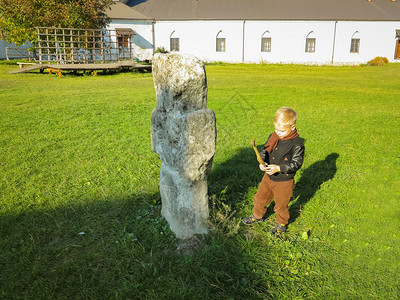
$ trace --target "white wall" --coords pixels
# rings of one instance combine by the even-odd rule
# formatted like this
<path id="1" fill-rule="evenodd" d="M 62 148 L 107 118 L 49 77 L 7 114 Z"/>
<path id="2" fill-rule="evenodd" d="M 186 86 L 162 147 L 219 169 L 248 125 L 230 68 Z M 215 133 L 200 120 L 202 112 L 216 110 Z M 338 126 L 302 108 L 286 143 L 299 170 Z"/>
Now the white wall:
<path id="1" fill-rule="evenodd" d="M 170 36 L 173 31 L 175 37 L 179 37 L 180 41 L 180 52 L 192 54 L 203 60 L 208 61 L 242 62 L 242 21 L 157 21 L 155 26 L 156 38 L 155 47 L 164 47 L 170 51 Z M 226 52 L 216 52 L 216 42 L 217 34 L 222 30 L 219 37 L 226 37 Z"/>
<path id="2" fill-rule="evenodd" d="M 377 56 L 382 56 L 388 58 L 390 62 L 400 61 L 394 59 L 396 39 L 396 29 L 400 29 L 400 22 L 364 22 L 342 21 L 337 24 L 336 44 L 335 47 L 334 63 L 346 63 L 350 62 L 359 63 L 364 63 L 372 59 Z M 350 53 L 350 46 L 351 38 L 356 31 L 359 31 L 360 41 L 360 46 L 359 53 Z"/>
<path id="3" fill-rule="evenodd" d="M 136 34 L 132 38 L 132 47 L 134 56 L 141 60 L 151 60 L 153 52 L 152 29 L 152 21 L 141 21 L 119 20 L 114 19 L 108 27 L 108 29 L 125 28 L 129 28 L 133 29 Z"/>
<path id="4" fill-rule="evenodd" d="M 6 49 L 7 47 L 12 48 L 19 48 L 20 50 L 21 51 L 13 50 L 9 49 L 9 58 L 12 59 L 19 59 L 26 58 L 29 56 L 28 49 L 33 46 L 32 45 L 31 43 L 27 42 L 26 44 L 19 46 L 17 46 L 13 43 L 8 43 L 4 40 L 0 40 L 0 59 L 3 60 L 7 58 L 6 55 Z"/>
<path id="5" fill-rule="evenodd" d="M 172 33 L 174 38 L 179 37 L 180 45 L 180 52 L 192 54 L 205 61 L 244 62 L 289 63 L 322 64 L 355 64 L 364 63 L 377 56 L 385 56 L 392 62 L 400 60 L 394 60 L 394 55 L 396 39 L 395 35 L 396 29 L 400 29 L 400 22 L 310 21 L 261 21 L 221 20 L 219 21 L 156 21 L 154 25 L 155 48 L 164 47 L 170 51 L 170 38 Z M 134 43 L 135 55 L 140 59 L 151 59 L 153 34 L 151 21 L 122 21 L 114 20 L 109 27 L 114 28 L 120 27 L 133 29 L 147 46 L 143 48 Z M 268 29 L 272 42 L 271 52 L 261 52 L 261 37 Z M 316 40 L 316 48 L 314 53 L 305 53 L 306 37 L 312 31 Z M 360 43 L 360 53 L 350 53 L 351 38 L 356 31 L 359 31 Z M 221 31 L 219 37 L 226 37 L 226 52 L 216 52 L 216 35 Z"/>
<path id="6" fill-rule="evenodd" d="M 0 59 L 5 59 L 6 57 L 6 47 L 10 46 L 9 45 L 5 40 L 0 40 Z"/>
<path id="7" fill-rule="evenodd" d="M 333 44 L 333 39 L 334 23 L 325 21 L 246 21 L 245 28 L 245 62 L 250 62 L 287 63 L 312 63 L 329 64 L 331 61 L 331 56 Z M 261 38 L 265 31 L 269 31 L 271 39 L 271 52 L 261 52 Z M 305 53 L 306 37 L 312 31 L 316 40 L 315 53 Z"/>

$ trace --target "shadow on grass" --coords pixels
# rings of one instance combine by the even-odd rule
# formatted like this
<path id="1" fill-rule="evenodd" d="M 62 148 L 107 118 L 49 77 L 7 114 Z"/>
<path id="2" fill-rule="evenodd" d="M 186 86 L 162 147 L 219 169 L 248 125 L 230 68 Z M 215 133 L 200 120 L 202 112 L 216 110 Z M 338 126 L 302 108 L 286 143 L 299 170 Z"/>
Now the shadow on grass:
<path id="1" fill-rule="evenodd" d="M 311 199 L 320 188 L 323 183 L 332 179 L 333 179 L 337 171 L 336 162 L 340 154 L 335 153 L 331 153 L 323 160 L 318 161 L 314 163 L 302 172 L 301 178 L 296 182 L 294 193 L 294 198 L 295 200 L 290 207 L 290 218 L 289 223 L 293 223 L 300 215 L 302 207 Z"/>
<path id="2" fill-rule="evenodd" d="M 71 199 L 70 204 L 53 208 L 29 207 L 22 213 L 0 217 L 0 268 L 1 298 L 51 299 L 56 298 L 100 299 L 104 298 L 121 299 L 134 298 L 191 299 L 225 299 L 229 298 L 250 299 L 264 299 L 273 293 L 279 293 L 280 288 L 276 276 L 269 275 L 268 270 L 277 268 L 276 259 L 259 257 L 277 248 L 250 231 L 243 234 L 235 234 L 234 229 L 237 220 L 226 218 L 204 239 L 202 247 L 186 255 L 177 252 L 177 241 L 160 213 L 160 194 L 134 194 L 125 199 L 85 199 Z M 224 191 L 228 201 L 234 206 L 243 204 L 243 197 L 249 189 L 258 185 L 263 174 L 259 169 L 253 150 L 249 147 L 238 151 L 232 158 L 216 166 L 210 175 L 210 191 L 217 195 Z M 299 196 L 293 208 L 299 207 L 308 201 L 323 182 L 333 177 L 336 171 L 337 154 L 331 154 L 325 160 L 315 163 L 304 171 L 296 192 Z"/>
<path id="3" fill-rule="evenodd" d="M 244 299 L 250 295 L 252 299 L 263 299 L 257 293 L 267 293 L 265 280 L 250 267 L 253 257 L 238 245 L 247 241 L 230 237 L 218 230 L 203 239 L 203 246 L 198 250 L 184 256 L 176 250 L 177 241 L 160 213 L 160 205 L 153 205 L 159 202 L 159 194 L 137 194 L 124 199 L 103 199 L 83 201 L 53 208 L 27 207 L 26 211 L 13 215 L 1 215 L 0 220 L 0 281 L 1 287 L 0 298 L 9 299 L 17 298 L 38 299 L 127 299 L 132 298 L 161 299 L 207 299 L 237 297 Z"/>
<path id="4" fill-rule="evenodd" d="M 293 199 L 297 199 L 292 202 L 289 208 L 290 216 L 289 224 L 294 223 L 296 219 L 300 216 L 302 209 L 306 204 L 315 194 L 320 188 L 323 183 L 330 180 L 335 176 L 337 169 L 336 165 L 336 161 L 340 154 L 335 153 L 331 153 L 323 160 L 318 161 L 314 163 L 302 172 L 300 179 L 296 183 L 295 188 L 293 194 Z M 274 212 L 274 201 L 268 207 L 267 211 L 264 217 L 267 220 Z"/>
<path id="5" fill-rule="evenodd" d="M 257 187 L 262 178 L 263 174 L 259 169 L 257 160 L 253 149 L 250 147 L 241 149 L 231 158 L 220 164 L 213 166 L 212 172 L 208 175 L 209 187 L 209 194 L 218 196 L 222 193 L 224 193 L 225 201 L 233 208 L 240 204 L 250 187 Z M 259 145 L 259 149 L 264 145 Z"/>
<path id="6" fill-rule="evenodd" d="M 244 195 L 248 192 L 249 188 L 258 186 L 263 176 L 262 172 L 259 172 L 258 165 L 253 149 L 249 148 L 242 148 L 238 153 L 231 158 L 215 167 L 209 176 L 209 193 L 218 196 L 222 191 L 226 197 L 226 201 L 232 208 L 236 209 L 238 205 L 243 199 Z M 294 222 L 300 214 L 303 206 L 312 198 L 323 183 L 333 178 L 336 173 L 336 161 L 339 156 L 337 153 L 331 153 L 324 159 L 316 162 L 303 171 L 300 179 L 296 182 L 296 186 L 294 192 L 294 199 L 297 199 L 290 205 L 290 223 Z M 267 211 L 264 217 L 267 220 L 274 212 L 274 203 L 272 202 L 268 207 Z M 261 145 L 257 146 L 260 150 Z"/>

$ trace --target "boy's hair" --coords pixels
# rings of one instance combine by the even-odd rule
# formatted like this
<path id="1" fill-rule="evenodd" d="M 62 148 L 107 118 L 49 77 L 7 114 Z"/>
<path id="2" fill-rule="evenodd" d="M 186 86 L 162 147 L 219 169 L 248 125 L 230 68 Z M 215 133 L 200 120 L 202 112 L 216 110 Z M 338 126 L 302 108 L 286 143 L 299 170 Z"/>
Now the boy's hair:
<path id="1" fill-rule="evenodd" d="M 274 123 L 280 122 L 281 123 L 285 126 L 291 126 L 295 124 L 296 124 L 297 118 L 297 112 L 292 109 L 288 107 L 281 107 L 276 113 L 274 119 Z"/>

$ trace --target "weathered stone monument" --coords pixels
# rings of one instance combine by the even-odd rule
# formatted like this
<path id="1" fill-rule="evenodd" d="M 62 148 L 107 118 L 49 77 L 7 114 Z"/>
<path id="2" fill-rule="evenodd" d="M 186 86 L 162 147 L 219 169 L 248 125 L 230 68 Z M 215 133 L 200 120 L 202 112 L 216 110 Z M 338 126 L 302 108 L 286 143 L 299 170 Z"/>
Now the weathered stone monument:
<path id="1" fill-rule="evenodd" d="M 191 237 L 195 234 L 204 234 L 208 232 L 205 222 L 209 215 L 208 201 L 207 174 L 210 171 L 215 150 L 216 138 L 216 121 L 214 112 L 206 108 L 207 102 L 207 84 L 204 63 L 195 57 L 177 53 L 169 54 L 156 54 L 153 59 L 153 77 L 157 100 L 157 106 L 153 111 L 151 119 L 152 149 L 161 157 L 162 162 L 160 174 L 160 189 L 162 204 L 162 214 L 169 224 L 171 229 L 179 239 L 184 239 Z"/>

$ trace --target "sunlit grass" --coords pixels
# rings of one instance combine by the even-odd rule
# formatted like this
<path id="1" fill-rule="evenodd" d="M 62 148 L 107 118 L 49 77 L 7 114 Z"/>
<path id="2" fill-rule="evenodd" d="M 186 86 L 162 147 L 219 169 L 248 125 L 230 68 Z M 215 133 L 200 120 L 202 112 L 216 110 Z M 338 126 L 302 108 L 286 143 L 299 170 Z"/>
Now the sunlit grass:
<path id="1" fill-rule="evenodd" d="M 150 146 L 150 115 L 156 103 L 151 74 L 125 73 L 113 75 L 85 76 L 34 74 L 10 75 L 6 73 L 17 66 L 0 64 L 0 297 L 7 299 L 78 298 L 246 299 L 323 298 L 349 299 L 358 298 L 396 298 L 400 292 L 397 277 L 400 267 L 397 251 L 400 239 L 399 139 L 395 132 L 400 122 L 398 109 L 400 65 L 392 64 L 381 67 L 325 67 L 290 65 L 207 65 L 208 107 L 216 112 L 218 136 L 216 153 L 209 181 L 211 215 L 210 234 L 202 239 L 202 247 L 185 255 L 177 251 L 177 241 L 160 215 L 158 180 L 160 161 Z M 253 197 L 261 177 L 250 142 L 254 136 L 258 145 L 262 145 L 273 128 L 272 119 L 277 107 L 292 106 L 299 114 L 298 126 L 301 137 L 305 139 L 306 153 L 304 166 L 296 176 L 297 185 L 291 207 L 292 220 L 284 240 L 269 238 L 268 231 L 274 220 L 272 208 L 268 210 L 266 222 L 253 227 L 238 226 L 241 218 L 251 213 Z"/>

